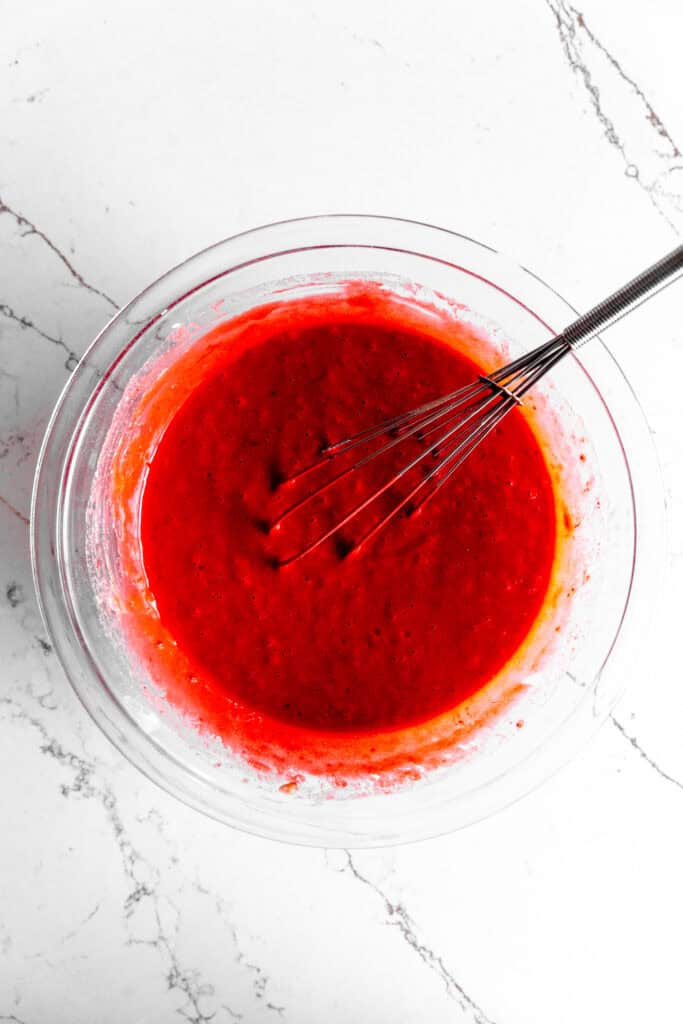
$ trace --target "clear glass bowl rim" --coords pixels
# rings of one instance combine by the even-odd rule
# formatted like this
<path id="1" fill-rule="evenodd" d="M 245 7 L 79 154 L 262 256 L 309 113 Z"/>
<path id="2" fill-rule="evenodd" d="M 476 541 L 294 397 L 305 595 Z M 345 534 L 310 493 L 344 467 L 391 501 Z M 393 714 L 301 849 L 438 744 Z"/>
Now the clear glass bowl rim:
<path id="1" fill-rule="evenodd" d="M 343 246 L 383 248 L 361 238 L 372 231 L 398 236 L 386 247 L 438 260 L 426 245 L 417 250 L 396 244 L 401 231 L 472 247 L 505 279 L 513 278 L 563 308 L 568 319 L 577 314 L 573 307 L 538 275 L 514 263 L 491 247 L 458 232 L 406 218 L 342 213 L 298 218 L 266 224 L 229 237 L 189 257 L 141 291 L 109 321 L 93 341 L 62 391 L 47 427 L 36 468 L 31 509 L 31 555 L 33 574 L 41 615 L 71 685 L 91 717 L 120 752 L 162 788 L 194 808 L 233 826 L 262 836 L 310 845 L 347 846 L 376 846 L 388 843 L 371 840 L 351 844 L 344 835 L 319 839 L 279 833 L 263 822 L 245 820 L 223 812 L 196 786 L 190 785 L 184 768 L 142 732 L 95 669 L 69 615 L 60 546 L 60 505 L 50 497 L 61 494 L 64 471 L 62 448 L 75 435 L 94 391 L 83 375 L 89 359 L 121 326 L 128 339 L 124 351 L 158 318 L 195 291 L 245 265 L 289 251 Z M 632 665 L 639 648 L 633 639 L 635 619 L 640 618 L 639 635 L 642 639 L 642 620 L 651 608 L 656 577 L 664 555 L 664 508 L 661 479 L 651 434 L 637 398 L 615 359 L 598 338 L 590 345 L 603 347 L 636 413 L 632 426 L 639 439 L 637 475 L 634 481 L 633 446 L 625 446 L 615 423 L 630 476 L 636 514 L 636 544 L 631 589 L 624 614 L 608 659 L 624 639 L 625 627 L 630 625 L 626 656 L 622 652 L 621 663 Z M 542 772 L 536 764 L 521 762 L 510 775 L 515 778 L 493 780 L 488 798 L 481 801 L 481 811 L 462 824 L 478 821 L 527 794 L 566 763 L 608 716 L 621 692 L 593 720 L 591 728 L 572 729 L 570 720 L 555 734 L 553 756 L 545 759 Z M 430 838 L 463 825 L 431 827 L 423 825 L 390 842 L 404 842 Z M 193 270 L 193 286 L 166 303 L 156 300 L 177 278 Z M 301 232 L 303 244 L 277 249 L 268 248 L 268 239 L 293 230 Z M 513 291 L 482 277 L 551 330 L 534 308 Z M 135 310 L 148 303 L 157 312 L 143 316 L 144 327 L 131 331 Z M 228 261 L 228 251 L 256 246 L 256 253 L 248 259 Z M 352 241 L 324 241 L 338 230 L 362 236 Z M 458 262 L 443 261 L 469 274 L 480 275 Z M 207 276 L 202 266 L 221 265 L 221 271 Z M 59 482 L 54 479 L 56 464 L 59 468 Z"/>

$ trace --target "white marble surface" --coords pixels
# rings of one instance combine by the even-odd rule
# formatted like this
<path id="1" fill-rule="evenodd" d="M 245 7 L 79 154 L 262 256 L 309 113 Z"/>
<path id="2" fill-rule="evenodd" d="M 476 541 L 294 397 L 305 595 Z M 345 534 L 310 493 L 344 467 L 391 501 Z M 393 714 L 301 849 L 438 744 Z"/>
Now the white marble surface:
<path id="1" fill-rule="evenodd" d="M 215 2 L 67 0 L 5 5 L 0 46 L 0 903 L 0 1020 L 28 1024 L 155 1024 L 289 1021 L 293 1024 L 560 1024 L 683 1020 L 680 978 L 683 901 L 683 674 L 680 655 L 680 609 L 683 605 L 683 367 L 682 288 L 674 288 L 608 335 L 646 409 L 660 454 L 668 503 L 670 550 L 644 673 L 590 748 L 544 788 L 488 822 L 436 842 L 354 855 L 280 846 L 228 830 L 173 801 L 131 768 L 96 730 L 74 697 L 44 635 L 35 604 L 28 560 L 28 512 L 33 467 L 50 409 L 80 353 L 120 303 L 175 262 L 220 237 L 272 219 L 331 210 L 387 213 L 435 222 L 479 237 L 533 268 L 581 307 L 672 246 L 683 227 L 683 115 L 680 68 L 683 9 L 677 0 L 641 4 L 586 0 L 580 14 L 567 0 L 450 2 L 269 0 Z"/>

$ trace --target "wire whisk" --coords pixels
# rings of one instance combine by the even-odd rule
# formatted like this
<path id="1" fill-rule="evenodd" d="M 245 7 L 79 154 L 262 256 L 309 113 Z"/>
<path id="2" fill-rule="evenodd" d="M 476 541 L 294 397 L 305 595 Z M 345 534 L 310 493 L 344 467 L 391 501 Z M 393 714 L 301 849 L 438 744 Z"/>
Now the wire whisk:
<path id="1" fill-rule="evenodd" d="M 318 483 L 281 513 L 269 526 L 270 534 L 283 534 L 293 518 L 304 514 L 312 502 L 370 463 L 411 439 L 420 442 L 421 450 L 367 494 L 294 553 L 276 561 L 279 568 L 294 563 L 334 537 L 376 505 L 379 514 L 344 551 L 350 555 L 366 545 L 402 511 L 412 515 L 429 502 L 473 452 L 542 377 L 572 351 L 626 315 L 683 274 L 683 244 L 580 317 L 553 338 L 496 371 L 480 377 L 467 386 L 364 429 L 351 436 L 324 446 L 314 462 L 283 480 L 281 487 L 289 487 L 308 475 Z M 393 491 L 397 494 L 386 510 L 378 506 L 383 495 L 391 496 Z M 339 468 L 343 457 L 357 451 L 357 458 Z M 412 476 L 418 479 L 404 491 L 398 487 Z"/>

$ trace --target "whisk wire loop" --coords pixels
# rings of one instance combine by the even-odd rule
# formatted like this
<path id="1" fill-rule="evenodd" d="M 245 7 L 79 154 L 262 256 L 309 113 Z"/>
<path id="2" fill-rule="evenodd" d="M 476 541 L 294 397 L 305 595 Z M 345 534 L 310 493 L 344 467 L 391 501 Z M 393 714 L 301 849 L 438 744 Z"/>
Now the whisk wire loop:
<path id="1" fill-rule="evenodd" d="M 339 533 L 412 472 L 420 473 L 419 480 L 404 494 L 398 493 L 393 504 L 349 546 L 349 553 L 357 552 L 403 510 L 415 514 L 437 493 L 471 454 L 536 384 L 568 354 L 683 274 L 683 249 L 681 245 L 571 324 L 562 332 L 536 348 L 466 386 L 375 424 L 336 442 L 325 444 L 314 462 L 285 479 L 282 486 L 293 486 L 304 477 L 318 473 L 339 459 L 382 438 L 387 439 L 335 473 L 292 504 L 273 521 L 269 532 L 281 534 L 284 523 L 347 478 L 412 438 L 423 445 L 423 450 L 389 475 L 386 481 L 306 543 L 302 548 L 277 563 L 282 567 L 299 560 Z M 431 458 L 435 464 L 425 473 L 424 463 Z"/>

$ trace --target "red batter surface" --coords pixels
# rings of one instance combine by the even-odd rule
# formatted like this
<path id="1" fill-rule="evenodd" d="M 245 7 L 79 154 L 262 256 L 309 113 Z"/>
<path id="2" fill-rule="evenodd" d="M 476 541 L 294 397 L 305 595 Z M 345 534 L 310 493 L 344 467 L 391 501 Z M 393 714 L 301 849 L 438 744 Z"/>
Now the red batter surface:
<path id="1" fill-rule="evenodd" d="M 196 382 L 184 378 L 189 395 L 170 423 L 151 462 L 142 504 L 141 535 L 145 569 L 164 631 L 174 638 L 190 670 L 186 681 L 175 679 L 175 697 L 229 739 L 232 707 L 241 705 L 244 722 L 257 711 L 259 735 L 266 737 L 271 722 L 353 737 L 408 727 L 456 707 L 490 681 L 524 640 L 546 597 L 555 551 L 555 503 L 552 483 L 540 447 L 522 415 L 515 410 L 420 513 L 394 520 L 372 543 L 347 557 L 332 540 L 301 560 L 280 569 L 273 566 L 361 494 L 386 480 L 387 463 L 374 464 L 312 508 L 313 522 L 302 516 L 274 536 L 264 527 L 314 482 L 311 478 L 283 487 L 281 479 L 314 460 L 322 442 L 338 439 L 470 382 L 482 371 L 464 354 L 474 337 L 461 323 L 448 345 L 435 329 L 379 315 L 376 297 L 340 318 L 332 302 L 326 315 L 318 300 L 297 303 L 292 317 L 251 316 L 247 333 L 234 345 L 230 323 L 213 331 L 214 354 L 209 371 L 200 361 Z M 399 461 L 418 450 L 416 441 L 398 453 Z M 352 543 L 355 530 L 348 529 L 342 540 Z"/>

